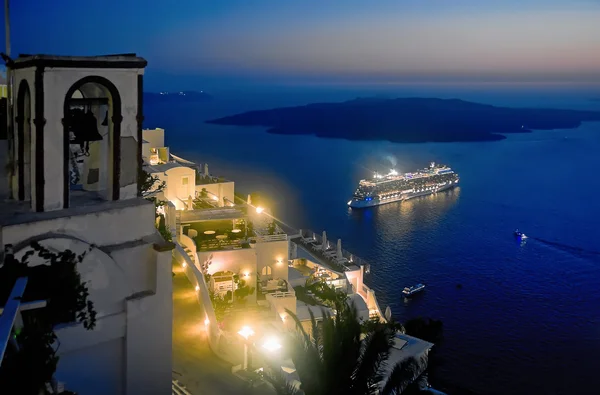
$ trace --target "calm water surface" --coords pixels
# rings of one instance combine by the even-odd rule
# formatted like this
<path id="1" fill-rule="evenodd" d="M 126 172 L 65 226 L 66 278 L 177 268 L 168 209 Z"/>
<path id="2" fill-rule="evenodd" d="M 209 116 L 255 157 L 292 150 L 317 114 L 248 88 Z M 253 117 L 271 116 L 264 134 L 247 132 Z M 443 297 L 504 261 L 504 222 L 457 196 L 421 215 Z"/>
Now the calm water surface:
<path id="1" fill-rule="evenodd" d="M 344 247 L 371 262 L 370 284 L 376 291 L 381 307 L 389 305 L 398 321 L 421 315 L 443 320 L 446 339 L 437 351 L 441 361 L 437 376 L 483 394 L 573 394 L 596 383 L 600 350 L 600 213 L 598 172 L 600 168 L 600 123 L 589 123 L 576 130 L 543 131 L 511 136 L 505 141 L 488 143 L 400 144 L 319 139 L 311 136 L 278 136 L 251 129 L 206 125 L 203 120 L 246 110 L 351 98 L 357 95 L 351 91 L 313 92 L 286 94 L 279 92 L 248 97 L 221 97 L 210 103 L 165 107 L 147 106 L 147 127 L 164 126 L 172 151 L 187 158 L 210 164 L 211 172 L 236 180 L 236 189 L 246 192 L 259 191 L 273 200 L 274 213 L 292 226 L 328 232 L 330 239 L 342 238 Z M 461 187 L 446 193 L 359 211 L 351 211 L 345 206 L 359 179 L 368 176 L 370 171 L 389 169 L 394 161 L 398 171 L 409 171 L 426 165 L 430 160 L 450 164 L 461 176 Z M 457 97 L 502 105 L 523 106 L 527 105 L 593 109 L 600 106 L 578 92 L 570 94 L 476 90 L 423 92 L 422 96 Z M 407 303 L 400 295 L 401 288 L 419 282 L 428 284 L 426 292 Z M 516 226 L 533 238 L 520 246 L 511 235 Z M 414 89 L 398 93 L 405 96 L 420 94 Z"/>

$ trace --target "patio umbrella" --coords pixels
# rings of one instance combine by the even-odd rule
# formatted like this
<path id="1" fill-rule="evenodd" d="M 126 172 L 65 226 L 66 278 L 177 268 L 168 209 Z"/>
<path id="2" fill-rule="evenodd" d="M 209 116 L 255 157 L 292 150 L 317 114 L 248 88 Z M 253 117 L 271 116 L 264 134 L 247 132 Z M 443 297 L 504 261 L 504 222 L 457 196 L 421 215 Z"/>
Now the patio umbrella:
<path id="1" fill-rule="evenodd" d="M 290 258 L 292 259 L 296 259 L 297 257 L 297 244 L 295 243 L 291 243 L 292 247 L 291 256 Z"/>
<path id="2" fill-rule="evenodd" d="M 193 210 L 194 206 L 193 208 L 193 200 L 190 194 L 188 197 L 188 210 Z"/>
<path id="3" fill-rule="evenodd" d="M 342 252 L 342 248 L 341 239 L 338 239 L 337 242 L 337 250 L 336 254 L 337 258 L 342 258 L 343 256 Z"/>
<path id="4" fill-rule="evenodd" d="M 385 312 L 385 314 L 384 315 L 386 320 L 389 321 L 391 320 L 391 310 L 390 306 L 387 306 Z"/>
<path id="5" fill-rule="evenodd" d="M 303 237 L 303 233 L 302 229 L 299 229 L 300 238 L 301 237 Z"/>
<path id="6" fill-rule="evenodd" d="M 327 248 L 327 242 L 326 231 L 323 231 L 322 238 L 322 248 L 325 249 Z"/>

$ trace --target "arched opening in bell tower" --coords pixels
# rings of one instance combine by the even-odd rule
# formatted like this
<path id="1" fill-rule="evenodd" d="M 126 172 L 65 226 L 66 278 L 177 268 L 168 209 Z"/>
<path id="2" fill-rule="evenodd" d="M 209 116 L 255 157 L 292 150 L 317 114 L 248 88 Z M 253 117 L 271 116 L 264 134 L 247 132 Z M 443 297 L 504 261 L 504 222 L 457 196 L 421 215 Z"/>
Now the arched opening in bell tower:
<path id="1" fill-rule="evenodd" d="M 78 81 L 70 87 L 66 95 L 64 105 L 64 145 L 65 155 L 64 159 L 65 175 L 64 193 L 65 208 L 69 206 L 69 202 L 74 198 L 82 196 L 87 199 L 93 197 L 105 200 L 119 200 L 119 192 L 121 116 L 121 97 L 115 85 L 106 78 L 97 76 L 89 76 Z"/>
<path id="2" fill-rule="evenodd" d="M 32 187 L 32 168 L 32 136 L 31 123 L 32 117 L 31 92 L 27 80 L 21 80 L 18 88 L 17 97 L 16 119 L 17 133 L 17 164 L 18 200 L 31 201 Z"/>

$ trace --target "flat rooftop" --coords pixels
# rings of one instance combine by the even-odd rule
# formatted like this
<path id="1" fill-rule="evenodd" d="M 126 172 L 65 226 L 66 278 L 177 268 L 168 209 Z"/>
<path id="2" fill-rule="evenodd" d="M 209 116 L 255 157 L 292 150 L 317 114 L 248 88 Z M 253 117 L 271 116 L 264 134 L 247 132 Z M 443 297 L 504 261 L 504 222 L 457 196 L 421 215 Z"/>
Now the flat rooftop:
<path id="1" fill-rule="evenodd" d="M 390 351 L 390 355 L 388 359 L 388 369 L 390 372 L 397 363 L 408 358 L 412 357 L 419 361 L 420 356 L 424 355 L 425 352 L 432 348 L 434 344 L 421 339 L 400 333 L 396 333 L 394 339 L 394 344 Z"/>
<path id="2" fill-rule="evenodd" d="M 241 219 L 247 216 L 244 212 L 235 208 L 227 207 L 221 208 L 207 209 L 193 210 L 185 210 L 181 211 L 181 222 L 184 223 L 198 222 L 202 221 L 225 220 Z"/>
<path id="3" fill-rule="evenodd" d="M 142 198 L 137 198 L 114 201 L 101 199 L 94 193 L 79 191 L 71 191 L 70 208 L 46 212 L 36 212 L 31 210 L 29 201 L 20 201 L 8 200 L 0 202 L 0 226 L 9 226 L 28 223 L 51 220 L 67 217 L 85 215 L 92 213 L 100 212 L 148 204 L 152 205 L 154 203 Z"/>
<path id="4" fill-rule="evenodd" d="M 311 319 L 310 313 L 311 311 L 315 319 L 319 319 L 323 318 L 325 312 L 333 315 L 333 313 L 331 309 L 325 306 L 318 305 L 316 306 L 312 306 L 300 301 L 297 301 L 296 308 L 296 315 L 299 321 L 306 321 Z"/>
<path id="5" fill-rule="evenodd" d="M 127 53 L 125 54 L 114 54 L 94 56 L 67 56 L 44 54 L 20 54 L 18 58 L 13 61 L 10 67 L 17 69 L 31 67 L 54 67 L 77 68 L 145 68 L 148 62 L 143 58 L 139 57 L 134 53 Z"/>
<path id="6" fill-rule="evenodd" d="M 152 174 L 159 173 L 163 173 L 171 169 L 181 167 L 188 167 L 176 162 L 167 162 L 167 163 L 152 165 L 146 165 L 144 166 L 145 170 Z"/>

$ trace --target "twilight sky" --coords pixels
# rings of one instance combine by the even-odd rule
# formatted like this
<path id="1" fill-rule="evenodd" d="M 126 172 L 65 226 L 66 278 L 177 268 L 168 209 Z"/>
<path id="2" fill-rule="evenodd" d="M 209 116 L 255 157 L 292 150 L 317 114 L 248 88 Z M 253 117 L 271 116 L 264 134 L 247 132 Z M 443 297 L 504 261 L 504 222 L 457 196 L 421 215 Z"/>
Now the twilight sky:
<path id="1" fill-rule="evenodd" d="M 166 1 L 144 0 L 107 0 L 100 2 L 65 0 L 11 0 L 11 14 L 13 55 L 20 53 L 93 54 L 135 52 L 149 60 L 148 76 L 155 86 L 175 75 L 198 79 L 279 82 L 283 81 L 384 83 L 430 81 L 505 81 L 600 82 L 600 0 L 329 0 L 182 0 Z M 4 48 L 4 29 L 0 34 Z"/>

